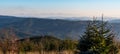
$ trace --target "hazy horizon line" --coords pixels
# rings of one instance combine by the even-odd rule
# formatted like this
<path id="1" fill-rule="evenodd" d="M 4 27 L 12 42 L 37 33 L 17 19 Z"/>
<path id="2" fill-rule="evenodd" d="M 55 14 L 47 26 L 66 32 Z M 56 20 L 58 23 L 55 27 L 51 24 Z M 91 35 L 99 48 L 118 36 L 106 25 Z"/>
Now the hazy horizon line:
<path id="1" fill-rule="evenodd" d="M 38 16 L 40 17 L 36 16 L 23 16 L 11 15 L 4 15 L 0 14 L 0 16 L 7 16 L 18 17 L 31 18 L 37 18 L 50 19 L 60 19 L 71 20 L 93 20 L 93 18 L 96 17 L 96 20 L 101 20 L 102 16 L 97 16 L 99 17 L 93 16 L 94 17 L 85 16 L 71 16 L 73 17 L 69 16 L 40 16 L 42 17 Z M 120 17 L 113 17 L 103 16 L 105 21 L 116 20 L 116 19 L 120 19 Z M 83 18 L 84 19 L 82 19 L 82 18 Z"/>
<path id="2" fill-rule="evenodd" d="M 92 17 L 90 18 L 97 17 L 102 17 L 102 14 L 101 16 L 58 16 L 60 15 L 56 16 L 55 15 L 53 16 L 36 16 L 30 15 L 32 16 L 28 15 L 12 15 L 4 14 L 0 14 L 0 16 L 9 16 L 22 17 Z M 116 18 L 120 18 L 120 17 L 110 16 L 106 16 L 104 15 L 103 17 L 109 17 Z"/>

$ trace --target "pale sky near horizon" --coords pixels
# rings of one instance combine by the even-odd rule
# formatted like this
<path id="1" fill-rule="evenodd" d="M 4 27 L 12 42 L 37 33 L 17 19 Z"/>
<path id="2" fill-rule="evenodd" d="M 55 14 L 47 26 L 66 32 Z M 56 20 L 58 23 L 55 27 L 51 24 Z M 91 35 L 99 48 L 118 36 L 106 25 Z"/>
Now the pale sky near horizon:
<path id="1" fill-rule="evenodd" d="M 90 17 L 95 16 L 99 16 L 103 13 L 105 16 L 110 17 L 120 17 L 120 0 L 0 0 L 0 15 L 6 15 L 21 16 L 31 16 L 36 17 L 34 16 L 39 17 L 43 16 L 47 17 L 46 16 L 50 17 L 53 16 L 70 17 L 81 17 L 85 16 Z"/>

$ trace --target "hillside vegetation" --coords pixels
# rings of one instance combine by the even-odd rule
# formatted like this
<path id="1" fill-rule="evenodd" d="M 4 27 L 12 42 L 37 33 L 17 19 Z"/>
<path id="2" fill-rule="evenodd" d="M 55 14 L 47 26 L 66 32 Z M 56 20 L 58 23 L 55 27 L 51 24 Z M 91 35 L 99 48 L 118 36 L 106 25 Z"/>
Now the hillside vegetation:
<path id="1" fill-rule="evenodd" d="M 109 23 L 102 21 L 98 21 L 94 20 L 92 21 L 72 21 L 58 20 L 44 19 L 40 19 L 34 18 L 36 19 L 30 18 L 19 18 L 14 17 L 15 19 L 13 21 L 10 19 L 8 19 L 12 21 L 10 21 L 8 22 L 5 20 L 7 22 L 1 22 L 0 31 L 0 48 L 1 54 L 117 54 L 119 52 L 120 44 L 118 40 L 117 41 L 117 37 L 114 32 L 113 32 Z M 80 34 L 79 36 L 77 35 L 75 35 L 74 31 Z M 54 36 L 53 34 L 47 34 L 50 32 L 55 32 Z M 79 29 L 83 29 L 85 31 L 80 32 L 78 31 L 82 31 Z M 72 31 L 72 34 L 68 33 Z M 4 20 L 5 18 L 0 18 Z M 6 16 L 2 16 L 2 17 L 6 17 Z M 11 16 L 7 16 L 8 17 L 10 17 Z M 13 17 L 11 17 L 11 18 L 13 19 Z M 19 21 L 18 19 L 19 19 L 21 20 Z M 68 35 L 65 35 L 66 34 Z M 79 38 L 76 38 L 77 37 Z"/>

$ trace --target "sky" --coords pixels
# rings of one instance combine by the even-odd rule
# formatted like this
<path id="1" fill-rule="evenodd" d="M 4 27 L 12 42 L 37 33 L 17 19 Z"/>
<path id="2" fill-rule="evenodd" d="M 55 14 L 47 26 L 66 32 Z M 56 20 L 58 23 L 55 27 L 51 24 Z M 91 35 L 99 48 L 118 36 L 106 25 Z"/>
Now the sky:
<path id="1" fill-rule="evenodd" d="M 100 14 L 103 14 L 108 17 L 120 17 L 120 0 L 0 0 L 0 15 L 6 15 L 21 16 L 25 16 L 40 17 L 54 17 L 58 16 L 63 17 L 81 17 L 88 16 L 86 17 L 98 16 L 98 17 L 102 15 Z"/>

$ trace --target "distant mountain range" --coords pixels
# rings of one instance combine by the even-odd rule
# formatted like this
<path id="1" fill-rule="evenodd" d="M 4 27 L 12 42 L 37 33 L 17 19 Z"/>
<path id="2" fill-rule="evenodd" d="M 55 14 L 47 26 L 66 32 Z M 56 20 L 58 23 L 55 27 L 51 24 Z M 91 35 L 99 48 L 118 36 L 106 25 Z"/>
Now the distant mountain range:
<path id="1" fill-rule="evenodd" d="M 88 25 L 89 20 L 76 20 L 78 21 L 74 20 L 70 19 L 71 20 L 63 19 L 47 19 L 43 18 L 27 17 L 23 17 L 7 16 L 2 16 L 1 14 L 0 19 L 0 29 L 6 29 L 13 28 L 17 35 L 21 38 L 23 38 L 33 36 L 49 35 L 53 35 L 54 36 L 62 39 L 66 38 L 79 39 L 79 37 L 85 30 L 87 23 Z M 112 21 L 108 21 L 113 23 L 110 24 L 113 26 L 113 30 L 119 34 L 120 30 L 119 27 L 120 29 L 120 21 L 119 23 L 120 19 L 117 23 L 111 20 Z"/>

